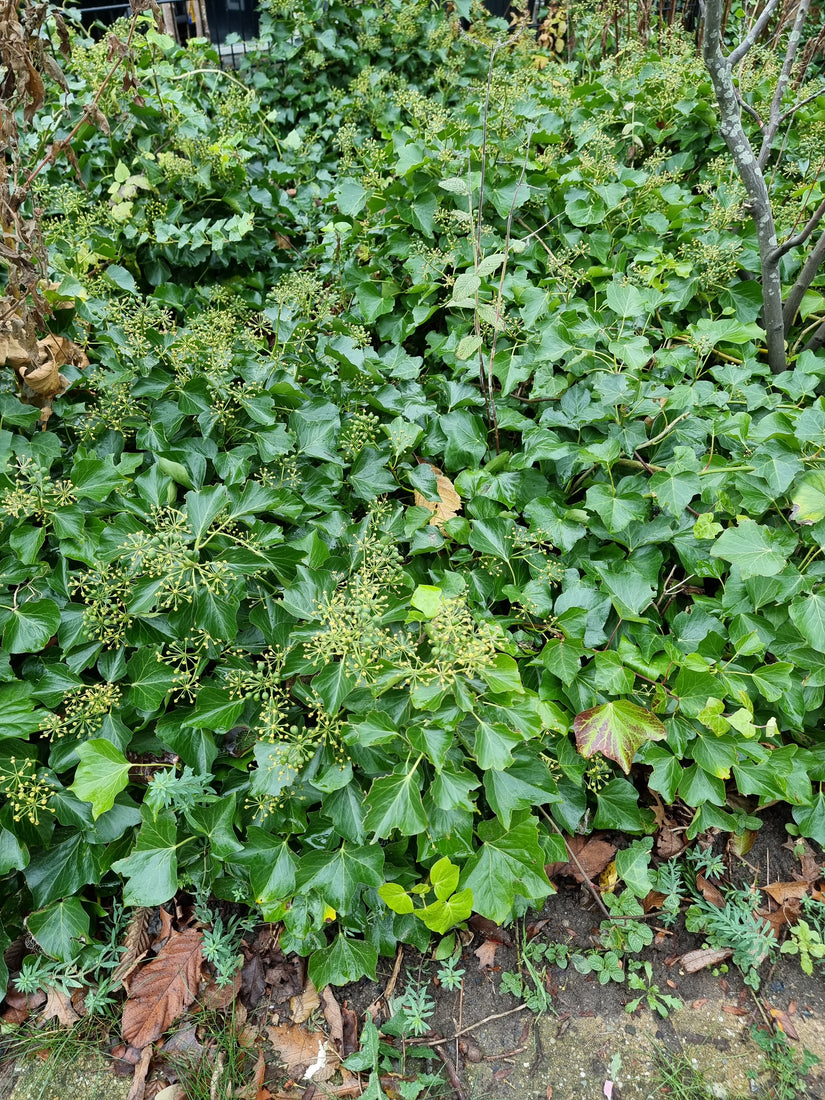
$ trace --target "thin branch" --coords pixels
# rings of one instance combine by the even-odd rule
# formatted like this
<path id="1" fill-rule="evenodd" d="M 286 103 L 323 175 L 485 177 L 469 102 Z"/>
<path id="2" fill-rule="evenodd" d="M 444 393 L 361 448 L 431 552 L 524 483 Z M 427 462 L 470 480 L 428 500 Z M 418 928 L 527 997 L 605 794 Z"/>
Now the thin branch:
<path id="1" fill-rule="evenodd" d="M 737 65 L 756 42 L 768 24 L 780 0 L 769 0 L 764 10 L 740 44 L 729 54 L 727 60 L 732 69 Z"/>
<path id="2" fill-rule="evenodd" d="M 676 424 L 685 419 L 691 414 L 691 410 L 686 410 L 669 423 L 660 433 L 636 446 L 636 450 L 642 450 L 656 445 L 666 438 L 674 428 Z"/>
<path id="3" fill-rule="evenodd" d="M 742 98 L 741 93 L 737 90 L 737 99 L 742 110 L 755 120 L 761 132 L 765 130 L 765 124 L 758 112 Z"/>
<path id="4" fill-rule="evenodd" d="M 777 247 L 772 255 L 772 259 L 779 259 L 792 249 L 805 242 L 817 227 L 825 214 L 825 200 L 824 200 L 813 214 L 800 232 L 787 240 Z"/>
<path id="5" fill-rule="evenodd" d="M 575 865 L 584 882 L 601 912 L 607 919 L 611 919 L 611 915 L 604 904 L 599 894 L 568 842 L 563 832 L 549 814 L 540 806 L 539 811 L 555 831 L 562 839 L 570 859 Z"/>
<path id="6" fill-rule="evenodd" d="M 785 301 L 783 308 L 783 314 L 786 330 L 789 329 L 795 318 L 803 298 L 816 276 L 825 258 L 825 231 L 823 231 L 804 264 Z"/>
<path id="7" fill-rule="evenodd" d="M 764 131 L 762 146 L 757 158 L 759 167 L 763 170 L 770 156 L 772 144 L 782 118 L 781 106 L 801 42 L 803 30 L 811 0 L 799 0 L 793 27 L 790 34 L 782 67 L 770 106 L 768 124 Z"/>
<path id="8" fill-rule="evenodd" d="M 780 125 L 804 106 L 811 102 L 820 98 L 823 93 L 823 89 L 822 88 L 800 101 L 781 115 L 778 121 Z"/>

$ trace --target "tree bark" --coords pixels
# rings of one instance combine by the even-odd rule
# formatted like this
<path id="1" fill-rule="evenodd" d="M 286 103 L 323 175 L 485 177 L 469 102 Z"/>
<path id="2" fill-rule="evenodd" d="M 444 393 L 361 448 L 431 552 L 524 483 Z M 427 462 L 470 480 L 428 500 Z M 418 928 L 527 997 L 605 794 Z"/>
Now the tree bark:
<path id="1" fill-rule="evenodd" d="M 756 156 L 742 125 L 740 105 L 733 79 L 732 57 L 738 63 L 756 37 L 753 31 L 728 58 L 723 55 L 721 45 L 722 0 L 705 0 L 705 28 L 702 51 L 704 61 L 712 82 L 720 113 L 720 132 L 729 150 L 748 195 L 751 214 L 756 232 L 762 271 L 763 325 L 765 329 L 769 364 L 773 373 L 780 373 L 787 368 L 782 292 L 774 217 L 766 182 Z"/>

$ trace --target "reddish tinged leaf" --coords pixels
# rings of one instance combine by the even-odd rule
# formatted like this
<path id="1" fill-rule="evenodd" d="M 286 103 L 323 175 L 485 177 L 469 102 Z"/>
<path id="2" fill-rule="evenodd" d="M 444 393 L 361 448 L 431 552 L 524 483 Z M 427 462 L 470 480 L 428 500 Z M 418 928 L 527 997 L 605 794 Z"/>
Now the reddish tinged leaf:
<path id="1" fill-rule="evenodd" d="M 745 1009 L 736 1005 L 723 1005 L 721 1010 L 727 1013 L 739 1017 L 748 1015 L 748 1011 Z"/>
<path id="2" fill-rule="evenodd" d="M 202 934 L 199 930 L 189 929 L 181 933 L 172 932 L 167 941 L 156 957 L 138 971 L 131 981 L 128 997 L 123 1010 L 122 1034 L 124 1039 L 136 1048 L 146 1047 L 160 1037 L 185 1008 L 193 1002 L 197 993 L 200 977 Z"/>
<path id="3" fill-rule="evenodd" d="M 666 738 L 666 730 L 660 719 L 646 709 L 625 700 L 617 700 L 591 708 L 574 717 L 574 731 L 578 750 L 582 756 L 589 758 L 598 752 L 617 763 L 628 774 L 634 757 L 641 745 L 650 740 L 658 741 Z"/>

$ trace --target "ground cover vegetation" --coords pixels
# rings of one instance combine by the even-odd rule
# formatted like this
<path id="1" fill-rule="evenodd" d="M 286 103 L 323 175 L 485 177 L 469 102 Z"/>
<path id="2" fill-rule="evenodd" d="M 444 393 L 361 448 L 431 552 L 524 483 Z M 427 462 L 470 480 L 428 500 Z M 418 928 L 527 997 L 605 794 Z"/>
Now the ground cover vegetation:
<path id="1" fill-rule="evenodd" d="M 674 23 L 638 35 L 594 9 L 577 9 L 566 39 L 550 23 L 541 38 L 473 12 L 391 0 L 380 7 L 270 3 L 263 8 L 267 49 L 238 72 L 223 72 L 206 43 L 180 48 L 140 12 L 97 42 L 32 8 L 17 37 L 43 49 L 2 86 L 27 123 L 4 133 L 5 372 L 0 400 L 0 791 L 3 944 L 25 929 L 40 950 L 23 985 L 53 963 L 96 974 L 111 946 L 95 929 L 113 898 L 140 909 L 164 904 L 178 892 L 249 906 L 267 922 L 282 922 L 280 949 L 305 956 L 316 988 L 375 975 L 378 957 L 443 936 L 442 962 L 471 913 L 501 924 L 553 892 L 545 867 L 571 859 L 568 836 L 606 829 L 638 838 L 616 858 L 605 946 L 623 953 L 650 892 L 681 902 L 675 872 L 655 865 L 711 829 L 747 837 L 765 805 L 788 803 L 797 834 L 825 845 L 825 592 L 825 473 L 822 469 L 825 292 L 802 247 L 817 249 L 825 138 L 821 56 L 804 35 L 778 105 L 786 116 L 766 170 L 778 239 L 805 236 L 776 263 L 797 298 L 788 320 L 785 370 L 774 370 L 764 342 L 760 249 L 745 187 L 720 135 L 712 84 L 693 37 Z M 791 24 L 778 13 L 737 69 L 744 127 L 770 116 Z M 819 967 L 823 930 L 810 912 L 785 947 Z M 635 975 L 641 1000 L 668 1008 L 643 966 Z M 233 955 L 219 933 L 212 964 L 229 981 Z M 724 32 L 738 43 L 751 16 L 737 7 Z M 202 951 L 184 926 L 173 951 Z M 50 35 L 66 47 L 60 69 L 48 49 Z"/>

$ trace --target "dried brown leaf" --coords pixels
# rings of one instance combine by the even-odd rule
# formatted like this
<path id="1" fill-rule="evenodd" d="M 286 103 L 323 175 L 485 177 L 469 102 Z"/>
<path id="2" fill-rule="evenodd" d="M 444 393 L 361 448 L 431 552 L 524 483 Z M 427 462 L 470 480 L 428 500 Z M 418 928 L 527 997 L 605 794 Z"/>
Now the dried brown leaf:
<path id="1" fill-rule="evenodd" d="M 158 1039 L 184 1009 L 192 1003 L 197 993 L 200 976 L 202 936 L 199 930 L 189 929 L 181 933 L 172 932 L 168 940 L 155 958 L 141 968 L 130 982 L 128 997 L 123 1010 L 122 1033 L 124 1039 L 134 1047 L 143 1048 Z"/>
<path id="2" fill-rule="evenodd" d="M 186 1092 L 182 1085 L 176 1083 L 167 1086 L 155 1095 L 155 1100 L 186 1100 Z"/>
<path id="3" fill-rule="evenodd" d="M 788 1014 L 782 1010 L 771 1008 L 770 1014 L 779 1030 L 793 1040 L 798 1040 L 799 1036 L 795 1027 Z"/>
<path id="4" fill-rule="evenodd" d="M 229 1007 L 235 1000 L 241 988 L 242 978 L 240 971 L 236 971 L 229 982 L 222 986 L 218 985 L 211 976 L 202 993 L 201 1002 L 204 1008 L 213 1011 L 222 1011 Z"/>
<path id="5" fill-rule="evenodd" d="M 779 905 L 783 905 L 791 899 L 800 899 L 804 897 L 808 891 L 809 884 L 804 881 L 795 881 L 791 882 L 776 882 L 763 887 L 764 892 L 768 894 L 775 903 Z"/>
<path id="6" fill-rule="evenodd" d="M 484 940 L 478 948 L 474 952 L 479 961 L 479 969 L 491 968 L 494 966 L 495 954 L 500 944 L 494 940 Z"/>
<path id="7" fill-rule="evenodd" d="M 679 958 L 679 965 L 688 973 L 695 973 L 706 968 L 718 965 L 733 955 L 732 949 L 697 949 L 686 953 Z"/>
<path id="8" fill-rule="evenodd" d="M 357 1013 L 345 1004 L 341 1009 L 343 1024 L 343 1056 L 346 1057 L 358 1050 L 359 1046 L 358 1037 L 358 1020 Z"/>
<path id="9" fill-rule="evenodd" d="M 724 897 L 718 888 L 710 882 L 701 874 L 696 874 L 696 885 L 704 898 L 708 903 L 720 908 L 724 908 L 725 902 Z"/>
<path id="10" fill-rule="evenodd" d="M 584 880 L 581 870 L 591 880 L 603 872 L 615 855 L 616 846 L 593 835 L 586 837 L 578 836 L 564 837 L 568 848 L 576 858 L 581 868 L 572 860 L 565 862 L 558 862 L 547 865 L 545 869 L 548 877 L 572 877 L 581 884 Z"/>
<path id="11" fill-rule="evenodd" d="M 82 1018 L 75 1010 L 68 995 L 56 987 L 47 987 L 46 992 L 47 996 L 45 1005 L 39 1015 L 38 1026 L 42 1026 L 52 1018 L 56 1018 L 62 1027 L 71 1027 Z"/>
<path id="12" fill-rule="evenodd" d="M 144 1096 L 146 1084 L 146 1079 L 152 1058 L 153 1052 L 151 1046 L 147 1046 L 143 1050 L 139 1061 L 135 1068 L 133 1082 L 127 1095 L 126 1100 L 144 1100 Z"/>
<path id="13" fill-rule="evenodd" d="M 303 1024 L 322 1003 L 317 990 L 311 981 L 307 980 L 304 990 L 300 993 L 290 998 L 289 1002 L 292 1019 L 295 1024 Z"/>
<path id="14" fill-rule="evenodd" d="M 320 1032 L 308 1032 L 302 1027 L 291 1024 L 281 1024 L 276 1026 L 269 1026 L 266 1030 L 267 1037 L 292 1077 L 300 1080 L 312 1066 L 316 1065 L 323 1059 L 325 1064 L 314 1073 L 311 1078 L 315 1083 L 328 1081 L 334 1073 L 338 1060 L 336 1056 L 327 1057 L 326 1037 Z"/>
<path id="15" fill-rule="evenodd" d="M 433 513 L 429 523 L 441 527 L 446 521 L 455 517 L 461 510 L 461 499 L 452 481 L 436 467 L 431 465 L 432 469 L 436 476 L 437 501 L 427 500 L 418 490 L 414 491 L 414 505 L 424 508 Z"/>
<path id="16" fill-rule="evenodd" d="M 151 910 L 145 907 L 138 907 L 134 911 L 126 931 L 121 947 L 122 953 L 120 961 L 112 976 L 113 984 L 121 983 L 125 984 L 127 978 L 138 964 L 145 956 L 148 951 L 150 943 L 148 927 Z"/>
<path id="17" fill-rule="evenodd" d="M 329 1029 L 329 1037 L 340 1055 L 343 1051 L 343 1019 L 340 1007 L 329 985 L 321 989 L 320 998 L 323 1014 Z"/>

